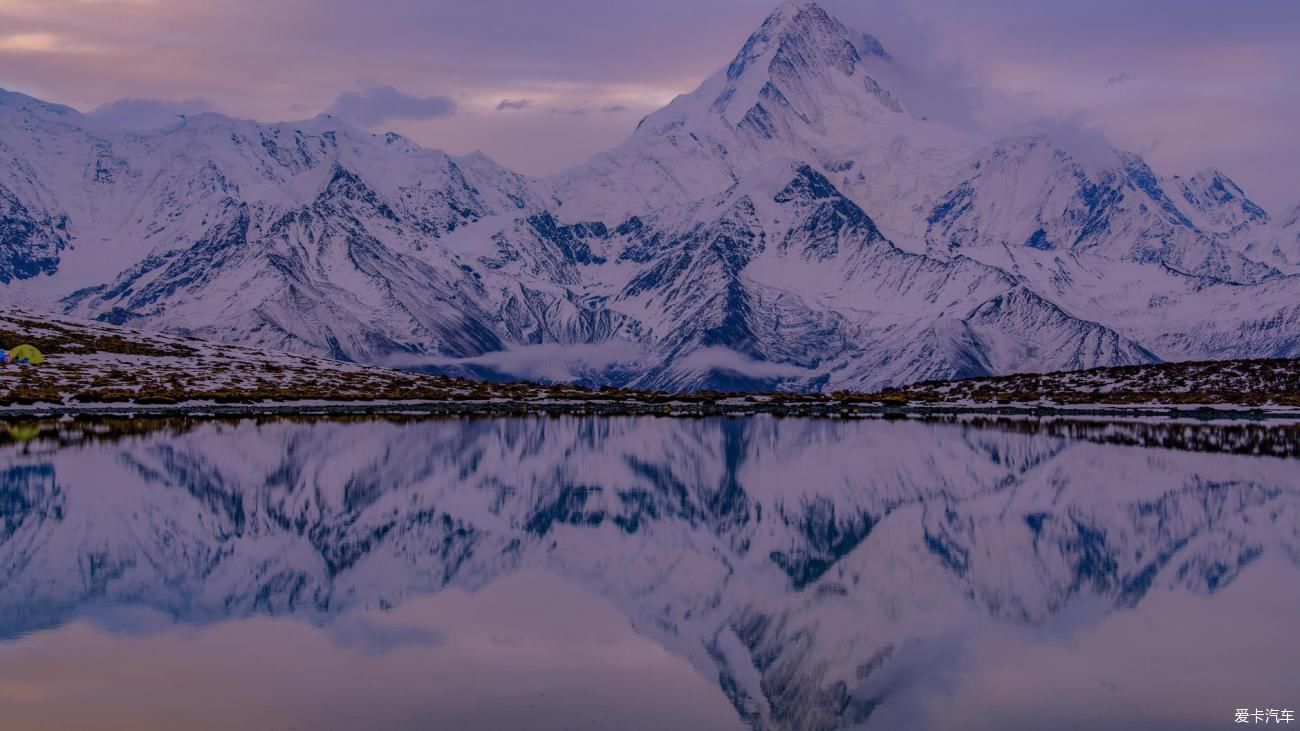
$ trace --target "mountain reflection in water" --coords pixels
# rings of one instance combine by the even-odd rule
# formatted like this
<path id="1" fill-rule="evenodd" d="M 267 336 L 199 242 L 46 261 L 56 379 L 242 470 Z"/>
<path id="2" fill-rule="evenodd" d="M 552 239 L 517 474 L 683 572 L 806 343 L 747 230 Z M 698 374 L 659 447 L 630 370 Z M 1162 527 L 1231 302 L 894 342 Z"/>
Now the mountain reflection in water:
<path id="1" fill-rule="evenodd" d="M 518 419 L 140 420 L 10 426 L 0 452 L 0 728 L 399 728 L 838 729 L 1224 728 L 1240 707 L 1297 707 L 1295 607 L 1300 605 L 1300 476 L 1295 429 L 1276 426 L 977 421 L 589 418 Z"/>

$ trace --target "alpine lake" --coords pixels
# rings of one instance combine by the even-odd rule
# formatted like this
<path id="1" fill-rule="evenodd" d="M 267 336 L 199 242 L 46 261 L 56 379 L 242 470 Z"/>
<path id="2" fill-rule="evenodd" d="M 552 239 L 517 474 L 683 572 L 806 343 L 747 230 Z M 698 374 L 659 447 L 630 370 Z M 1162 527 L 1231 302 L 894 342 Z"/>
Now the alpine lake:
<path id="1" fill-rule="evenodd" d="M 707 418 L 576 416 L 477 418 L 388 414 L 345 417 L 137 418 L 111 417 L 0 421 L 0 731 L 71 729 L 417 729 L 822 730 L 841 729 L 1226 729 L 1255 711 L 1281 719 L 1300 704 L 1300 425 L 1269 421 L 993 418 L 783 418 L 766 415 Z"/>

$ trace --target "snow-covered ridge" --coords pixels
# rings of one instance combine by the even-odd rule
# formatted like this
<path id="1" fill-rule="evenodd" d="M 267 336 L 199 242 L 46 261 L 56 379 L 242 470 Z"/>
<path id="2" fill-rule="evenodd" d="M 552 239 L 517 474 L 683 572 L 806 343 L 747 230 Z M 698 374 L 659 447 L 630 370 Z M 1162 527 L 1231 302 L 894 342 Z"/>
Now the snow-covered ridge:
<path id="1" fill-rule="evenodd" d="M 1137 155 L 1046 134 L 1005 138 L 967 133 L 909 112 L 907 76 L 878 39 L 846 27 L 813 2 L 784 3 L 759 28 L 727 67 L 645 120 L 624 144 L 552 179 L 531 179 L 505 170 L 483 155 L 455 156 L 420 148 L 397 134 L 371 134 L 325 116 L 296 123 L 262 124 L 203 113 L 150 133 L 101 130 L 72 109 L 0 92 L 0 288 L 6 303 L 223 341 L 343 359 L 659 388 L 867 389 L 931 379 L 1177 360 L 1300 356 L 1300 236 L 1293 216 L 1270 217 L 1221 171 L 1163 179 Z"/>

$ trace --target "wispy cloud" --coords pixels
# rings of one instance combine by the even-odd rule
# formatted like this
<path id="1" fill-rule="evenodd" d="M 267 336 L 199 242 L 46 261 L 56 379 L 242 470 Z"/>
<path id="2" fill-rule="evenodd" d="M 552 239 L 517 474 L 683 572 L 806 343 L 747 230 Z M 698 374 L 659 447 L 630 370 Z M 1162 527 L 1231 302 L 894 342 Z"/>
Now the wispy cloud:
<path id="1" fill-rule="evenodd" d="M 9 34 L 0 34 L 0 53 L 15 54 L 85 54 L 97 51 L 95 47 L 78 41 L 63 34 L 48 32 L 22 32 Z"/>
<path id="2" fill-rule="evenodd" d="M 195 98 L 179 101 L 133 98 L 124 98 L 101 106 L 88 115 L 89 119 L 100 126 L 113 129 L 133 129 L 140 130 L 161 128 L 177 122 L 181 117 L 215 111 L 214 105 L 205 99 Z"/>
<path id="3" fill-rule="evenodd" d="M 515 100 L 507 99 L 502 101 L 496 106 L 496 111 L 526 110 L 533 105 L 531 99 L 519 99 Z"/>
<path id="4" fill-rule="evenodd" d="M 584 159 L 630 134 L 634 115 L 649 112 L 723 68 L 778 0 L 625 0 L 492 0 L 384 0 L 372 3 L 346 0 L 0 0 L 0 85 L 85 109 L 122 97 L 184 99 L 198 95 L 231 114 L 271 121 L 329 109 L 367 126 L 392 122 L 415 141 L 459 153 L 481 148 L 508 166 L 543 175 Z M 1217 0 L 1097 0 L 1090 3 L 1035 0 L 822 0 L 826 8 L 851 25 L 877 36 L 908 71 L 898 82 L 925 100 L 912 109 L 931 118 L 966 117 L 992 126 L 1052 115 L 1069 118 L 1081 110 L 1118 145 L 1140 150 L 1160 141 L 1153 162 L 1161 172 L 1215 165 L 1225 168 L 1254 195 L 1293 205 L 1300 182 L 1300 138 L 1290 132 L 1300 115 L 1300 49 L 1293 30 L 1300 26 L 1300 1 L 1276 0 L 1227 3 Z M 339 94 L 370 78 L 392 86 L 374 87 Z M 509 105 L 528 100 L 527 114 Z M 586 109 L 586 115 L 547 112 Z"/>
<path id="5" fill-rule="evenodd" d="M 19 33 L 4 36 L 0 36 L 0 51 L 17 52 L 50 52 L 58 49 L 61 44 L 58 36 L 51 33 Z"/>
<path id="6" fill-rule="evenodd" d="M 352 123 L 368 127 L 396 120 L 426 120 L 449 116 L 456 112 L 456 103 L 447 96 L 430 96 L 422 97 L 405 94 L 392 86 L 384 85 L 341 94 L 328 109 L 329 113 Z"/>

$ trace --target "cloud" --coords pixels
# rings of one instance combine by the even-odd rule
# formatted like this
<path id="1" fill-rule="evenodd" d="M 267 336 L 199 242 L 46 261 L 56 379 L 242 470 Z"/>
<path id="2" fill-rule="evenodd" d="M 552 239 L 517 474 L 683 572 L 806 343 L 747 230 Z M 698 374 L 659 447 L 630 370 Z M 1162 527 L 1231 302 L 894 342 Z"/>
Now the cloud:
<path id="1" fill-rule="evenodd" d="M 59 49 L 62 45 L 60 37 L 51 33 L 21 33 L 12 35 L 0 36 L 0 52 L 18 52 L 41 53 L 52 52 Z"/>
<path id="2" fill-rule="evenodd" d="M 604 114 L 615 114 L 630 111 L 630 107 L 623 104 L 609 104 L 600 107 L 588 106 L 553 106 L 546 108 L 546 112 L 550 114 L 573 117 L 581 117 L 592 113 L 597 110 Z M 531 100 L 524 100 L 520 102 L 509 102 L 503 101 L 497 108 L 498 110 L 505 109 L 523 109 L 531 106 Z M 521 103 L 525 106 L 515 106 Z"/>
<path id="3" fill-rule="evenodd" d="M 123 96 L 180 100 L 199 95 L 233 115 L 271 121 L 302 117 L 339 93 L 339 79 L 381 79 L 401 90 L 434 89 L 449 97 L 433 107 L 444 116 L 402 126 L 420 144 L 461 152 L 482 148 L 508 166 L 533 174 L 549 174 L 587 158 L 631 133 L 634 114 L 613 112 L 617 104 L 648 112 L 724 68 L 778 0 L 659 0 L 655 3 L 600 0 L 380 0 L 283 0 L 279 2 L 179 0 L 0 0 L 0 75 L 5 86 L 86 109 Z M 1116 144 L 1133 150 L 1161 142 L 1152 164 L 1162 173 L 1215 165 L 1226 170 L 1253 195 L 1290 207 L 1300 186 L 1300 137 L 1291 133 L 1300 114 L 1295 78 L 1300 78 L 1300 1 L 1278 0 L 1226 3 L 1219 0 L 1094 0 L 1088 3 L 1040 0 L 821 0 L 824 6 L 850 25 L 876 36 L 901 64 L 900 79 L 879 79 L 920 116 L 995 129 L 1049 115 L 1067 118 L 1080 110 Z M 453 98 L 467 110 L 493 109 L 502 101 L 531 100 L 530 113 L 454 114 Z M 350 97 L 346 100 L 396 119 L 393 106 Z M 589 108 L 586 117 L 545 113 L 550 108 Z M 1130 82 L 1105 84 L 1123 70 L 1134 76 Z"/>
<path id="4" fill-rule="evenodd" d="M 1300 139 L 1289 132 L 1300 116 L 1300 95 L 1295 94 L 1295 80 L 1300 72 L 1300 50 L 1292 31 L 1300 21 L 1300 3 L 1277 0 L 1230 4 L 1208 0 L 1150 0 L 1140 3 L 1110 0 L 1081 3 L 1005 0 L 972 3 L 960 0 L 824 0 L 824 4 L 848 23 L 876 35 L 908 74 L 919 76 L 934 93 L 901 79 L 902 101 L 919 113 L 996 133 L 1049 118 L 1083 127 L 1122 149 L 1143 152 L 1159 174 L 1187 173 L 1211 165 L 1227 171 L 1260 205 L 1276 211 L 1293 198 L 1300 172 L 1288 162 L 1300 154 Z M 916 96 L 947 108 L 929 109 L 913 102 Z M 881 84 L 894 90 L 894 80 L 881 78 Z"/>
<path id="5" fill-rule="evenodd" d="M 358 650 L 374 656 L 382 656 L 392 651 L 417 647 L 435 647 L 444 643 L 444 637 L 440 632 L 422 627 L 396 625 L 381 617 L 380 621 L 359 615 L 341 617 L 326 628 L 330 638 L 335 645 L 342 648 Z"/>
<path id="6" fill-rule="evenodd" d="M 487 353 L 476 357 L 459 359 L 436 357 L 396 356 L 388 360 L 387 364 L 394 367 L 432 369 L 442 372 L 458 373 L 468 369 L 480 374 L 485 371 L 518 379 L 547 382 L 565 383 L 585 380 L 600 381 L 603 373 L 612 370 L 640 369 L 652 361 L 652 355 L 640 344 L 622 340 L 611 340 L 603 343 L 570 345 L 548 344 L 518 347 L 513 349 Z"/>
<path id="7" fill-rule="evenodd" d="M 452 98 L 442 96 L 419 97 L 406 94 L 389 85 L 369 87 L 361 91 L 346 92 L 340 95 L 328 109 L 329 113 L 352 123 L 368 127 L 394 120 L 428 120 L 453 115 L 458 107 Z"/>
<path id="8" fill-rule="evenodd" d="M 169 126 L 179 121 L 181 117 L 215 111 L 214 106 L 206 100 L 198 97 L 179 101 L 137 98 L 123 98 L 99 107 L 86 116 L 92 123 L 102 128 L 118 130 L 151 130 Z"/>
<path id="9" fill-rule="evenodd" d="M 684 374 L 716 372 L 735 374 L 744 377 L 763 379 L 774 379 L 795 378 L 808 375 L 810 371 L 796 366 L 755 360 L 746 355 L 724 347 L 707 347 L 695 351 L 674 361 L 672 365 L 673 370 Z"/>
<path id="10" fill-rule="evenodd" d="M 560 383 L 604 383 L 610 373 L 637 370 L 661 365 L 661 357 L 642 344 L 616 339 L 601 343 L 569 345 L 547 344 L 519 347 L 468 358 L 454 358 L 419 356 L 394 356 L 385 363 L 391 367 L 422 369 L 445 373 L 501 376 L 532 381 Z M 760 361 L 724 347 L 709 347 L 694 351 L 673 361 L 673 372 L 686 376 L 718 372 L 751 378 L 776 380 L 808 376 L 809 371 L 797 366 Z"/>
<path id="11" fill-rule="evenodd" d="M 496 108 L 497 111 L 522 110 L 529 108 L 532 104 L 531 99 L 523 99 L 513 100 L 507 99 L 501 101 Z"/>

